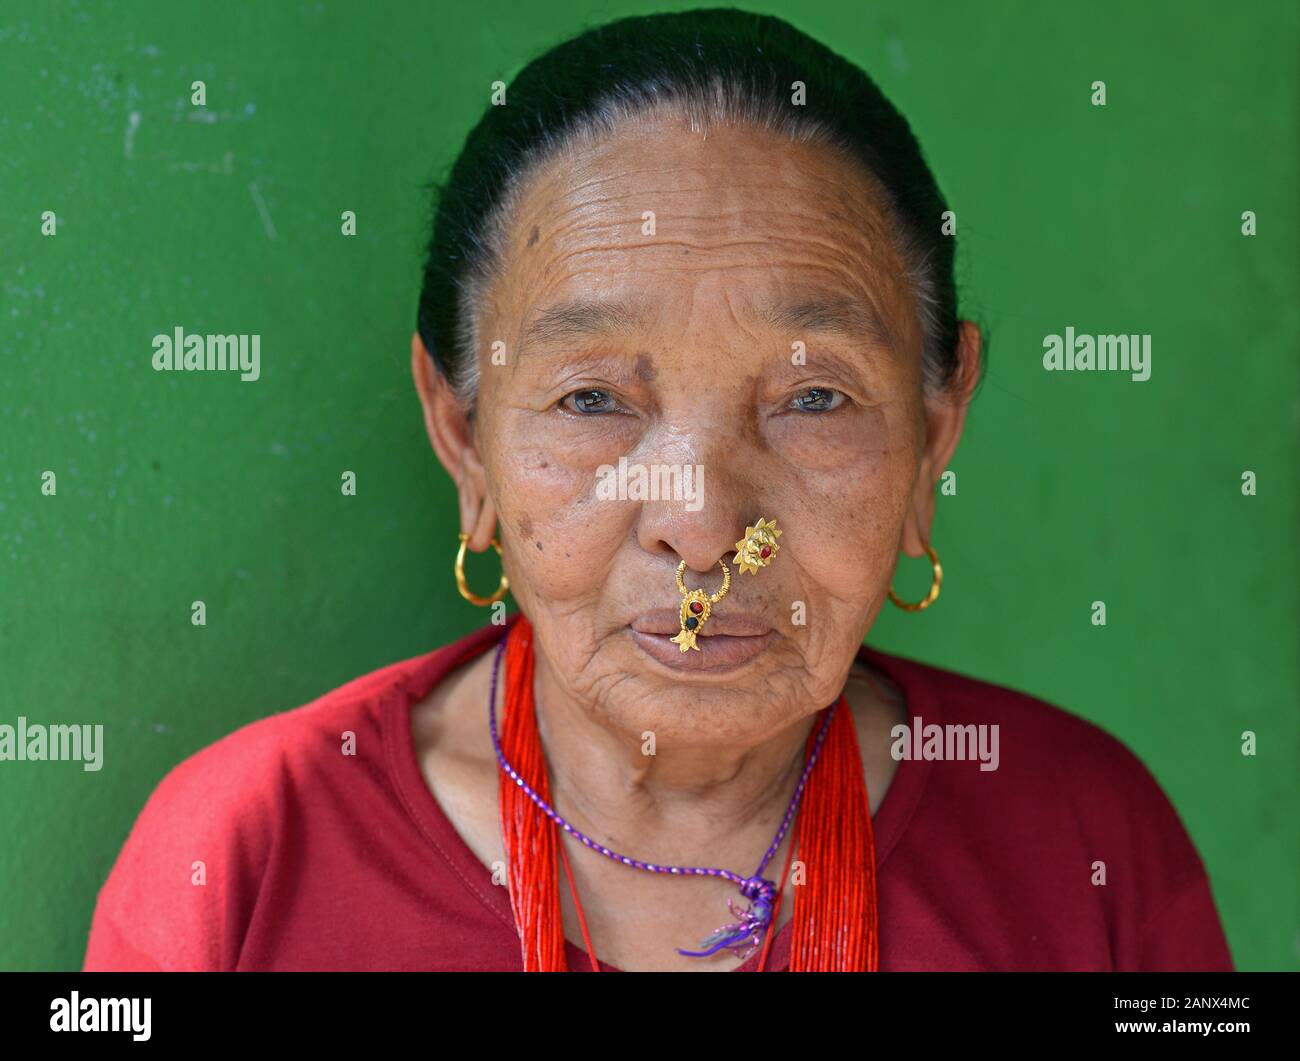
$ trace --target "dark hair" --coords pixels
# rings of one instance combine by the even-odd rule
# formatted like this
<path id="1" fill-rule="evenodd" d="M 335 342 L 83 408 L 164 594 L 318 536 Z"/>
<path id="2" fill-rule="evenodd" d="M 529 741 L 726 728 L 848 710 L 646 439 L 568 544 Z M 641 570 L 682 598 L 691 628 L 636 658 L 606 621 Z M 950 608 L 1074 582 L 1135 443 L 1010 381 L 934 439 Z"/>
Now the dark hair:
<path id="1" fill-rule="evenodd" d="M 941 216 L 948 207 L 906 121 L 862 70 L 779 18 L 722 8 L 622 18 L 557 45 L 526 65 L 506 88 L 506 105 L 490 106 L 468 137 L 444 184 L 436 189 L 432 237 L 429 243 L 417 318 L 417 330 L 438 367 L 466 401 L 472 403 L 478 364 L 473 306 L 499 259 L 499 238 L 514 197 L 531 171 L 577 137 L 612 131 L 622 120 L 668 104 L 685 110 L 694 123 L 722 120 L 750 122 L 794 138 L 828 144 L 861 163 L 882 188 L 918 306 L 926 380 L 943 388 L 957 371 L 957 313 L 954 274 L 955 236 L 941 234 Z M 804 105 L 791 104 L 795 81 L 805 85 Z"/>

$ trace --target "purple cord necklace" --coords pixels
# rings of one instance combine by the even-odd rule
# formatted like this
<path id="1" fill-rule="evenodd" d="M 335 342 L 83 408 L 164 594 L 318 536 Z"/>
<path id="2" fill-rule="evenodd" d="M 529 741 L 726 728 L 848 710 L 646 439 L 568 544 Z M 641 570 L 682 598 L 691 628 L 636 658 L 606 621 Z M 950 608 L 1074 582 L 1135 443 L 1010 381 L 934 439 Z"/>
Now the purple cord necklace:
<path id="1" fill-rule="evenodd" d="M 780 827 L 753 875 L 748 878 L 722 868 L 665 866 L 647 863 L 615 852 L 591 839 L 569 823 L 532 789 L 507 761 L 499 741 L 496 724 L 495 706 L 498 677 L 506 644 L 504 635 L 497 648 L 492 672 L 489 705 L 489 724 L 496 756 L 502 769 L 550 819 L 589 848 L 627 866 L 654 873 L 719 877 L 738 885 L 742 897 L 750 901 L 750 907 L 738 910 L 734 900 L 728 900 L 729 911 L 738 920 L 720 927 L 701 941 L 701 951 L 691 951 L 675 948 L 682 956 L 707 957 L 728 948 L 743 960 L 759 945 L 770 926 L 777 890 L 775 882 L 762 877 L 763 871 L 779 847 L 798 807 L 809 775 L 818 757 L 838 702 L 830 706 Z"/>

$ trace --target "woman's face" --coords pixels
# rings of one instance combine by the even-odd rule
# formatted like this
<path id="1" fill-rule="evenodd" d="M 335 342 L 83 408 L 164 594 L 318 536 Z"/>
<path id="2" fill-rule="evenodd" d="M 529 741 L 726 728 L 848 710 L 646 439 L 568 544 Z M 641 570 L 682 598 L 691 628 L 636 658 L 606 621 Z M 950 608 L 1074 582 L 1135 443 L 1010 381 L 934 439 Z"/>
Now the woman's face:
<path id="1" fill-rule="evenodd" d="M 701 136 L 673 117 L 639 122 L 548 165 L 528 182 L 510 219 L 502 268 L 482 302 L 478 323 L 481 375 L 475 416 L 469 421 L 444 385 L 424 379 L 431 430 L 441 458 L 460 485 L 463 526 L 481 549 L 497 528 L 513 593 L 537 631 L 539 679 L 633 734 L 652 729 L 661 740 L 756 742 L 833 701 L 886 595 L 900 547 L 917 556 L 928 537 L 934 485 L 958 440 L 964 402 L 924 395 L 915 303 L 876 192 L 858 170 L 828 151 L 750 129 L 716 128 Z M 701 651 L 680 652 L 675 568 L 685 559 L 687 586 L 716 591 L 721 583 L 720 558 L 732 567 L 731 588 L 700 632 Z M 759 518 L 775 519 L 782 533 L 774 563 L 752 576 L 731 563 L 736 543 Z M 619 459 L 626 460 L 627 484 L 692 469 L 697 490 L 655 500 L 617 494 Z M 962 359 L 978 358 L 978 335 L 963 324 Z"/>

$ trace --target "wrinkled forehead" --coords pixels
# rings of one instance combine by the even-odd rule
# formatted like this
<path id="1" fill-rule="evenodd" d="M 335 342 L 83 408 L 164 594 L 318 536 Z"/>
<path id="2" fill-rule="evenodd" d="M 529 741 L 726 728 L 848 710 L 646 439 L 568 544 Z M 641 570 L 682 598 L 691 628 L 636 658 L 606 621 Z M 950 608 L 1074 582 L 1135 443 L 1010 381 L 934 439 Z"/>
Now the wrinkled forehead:
<path id="1" fill-rule="evenodd" d="M 692 130 L 684 119 L 667 116 L 626 121 L 613 134 L 578 141 L 529 175 L 504 221 L 500 270 L 485 308 L 515 343 L 539 337 L 555 319 L 594 301 L 616 307 L 621 328 L 684 328 L 687 316 L 708 318 L 724 306 L 740 327 L 796 328 L 810 320 L 862 332 L 901 353 L 920 349 L 913 299 L 882 190 L 864 169 L 829 147 L 746 126 L 716 126 L 705 132 Z"/>

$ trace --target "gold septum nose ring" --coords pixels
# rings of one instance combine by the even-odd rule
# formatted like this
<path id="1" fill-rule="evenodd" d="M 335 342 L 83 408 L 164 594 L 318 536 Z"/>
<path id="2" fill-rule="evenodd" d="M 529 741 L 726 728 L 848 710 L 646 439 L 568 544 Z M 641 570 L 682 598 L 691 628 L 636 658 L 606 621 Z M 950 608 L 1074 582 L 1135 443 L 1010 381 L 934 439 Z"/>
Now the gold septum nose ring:
<path id="1" fill-rule="evenodd" d="M 686 563 L 684 559 L 678 566 L 676 574 L 676 585 L 683 598 L 679 611 L 680 633 L 672 641 L 679 644 L 681 653 L 692 650 L 700 651 L 696 641 L 697 634 L 711 614 L 712 605 L 718 603 L 728 592 L 731 580 L 730 570 L 724 561 L 718 560 L 723 572 L 723 584 L 716 593 L 710 594 L 701 589 L 687 589 L 683 579 Z"/>
<path id="2" fill-rule="evenodd" d="M 718 603 L 729 591 L 731 580 L 731 571 L 724 561 L 718 560 L 723 573 L 723 582 L 718 592 L 710 594 L 702 589 L 688 589 L 683 579 L 686 563 L 684 559 L 678 566 L 675 578 L 677 587 L 682 599 L 679 611 L 680 632 L 672 641 L 680 645 L 680 651 L 700 650 L 696 642 L 697 636 L 712 612 L 712 606 Z M 735 561 L 740 571 L 756 574 L 759 569 L 770 565 L 780 547 L 776 540 L 782 532 L 776 528 L 776 519 L 766 521 L 760 517 L 755 526 L 747 526 L 743 538 L 735 544 Z"/>

